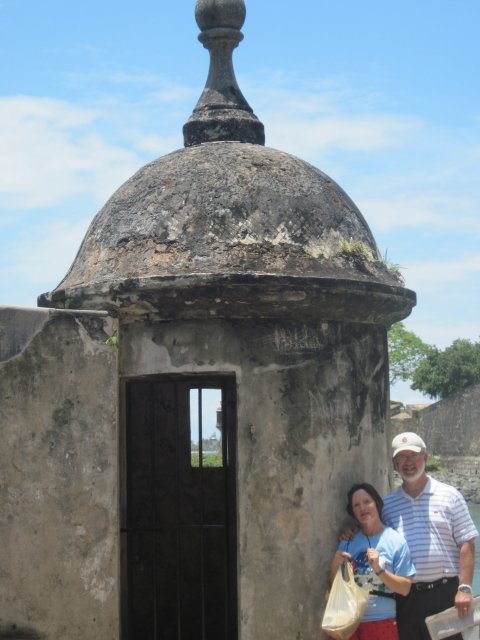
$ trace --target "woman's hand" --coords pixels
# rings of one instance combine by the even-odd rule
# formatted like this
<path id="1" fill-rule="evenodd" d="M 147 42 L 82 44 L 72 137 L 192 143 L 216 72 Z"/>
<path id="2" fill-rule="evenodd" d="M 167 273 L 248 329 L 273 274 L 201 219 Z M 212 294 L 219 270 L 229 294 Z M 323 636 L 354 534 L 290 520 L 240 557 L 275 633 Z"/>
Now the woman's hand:
<path id="1" fill-rule="evenodd" d="M 349 560 L 352 556 L 348 552 L 337 551 L 334 556 L 331 562 L 330 567 L 330 582 L 332 582 L 336 574 L 338 569 L 345 561 Z"/>
<path id="2" fill-rule="evenodd" d="M 337 551 L 334 556 L 332 562 L 332 568 L 334 565 L 335 569 L 338 569 L 346 560 L 350 560 L 352 556 L 348 553 L 347 552 Z"/>
<path id="3" fill-rule="evenodd" d="M 393 574 L 383 566 L 381 565 L 379 552 L 376 549 L 370 548 L 366 551 L 367 559 L 373 570 L 377 575 L 380 573 L 379 577 L 383 584 L 390 589 L 390 590 L 403 596 L 408 595 L 411 587 L 412 577 L 405 577 Z"/>
<path id="4" fill-rule="evenodd" d="M 375 573 L 379 572 L 381 568 L 380 565 L 380 555 L 378 551 L 376 549 L 372 548 L 368 548 L 366 553 L 367 557 L 367 559 L 372 568 Z"/>

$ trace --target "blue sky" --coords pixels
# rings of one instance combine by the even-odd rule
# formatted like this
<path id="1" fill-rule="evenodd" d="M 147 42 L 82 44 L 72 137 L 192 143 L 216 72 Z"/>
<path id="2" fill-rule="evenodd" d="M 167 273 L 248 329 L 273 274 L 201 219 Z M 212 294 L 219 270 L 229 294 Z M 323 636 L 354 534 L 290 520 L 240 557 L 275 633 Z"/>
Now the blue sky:
<path id="1" fill-rule="evenodd" d="M 245 40 L 233 54 L 237 78 L 244 95 L 265 126 L 267 145 L 298 155 L 326 172 L 348 192 L 369 222 L 382 254 L 401 267 L 407 286 L 417 292 L 419 303 L 405 324 L 427 342 L 443 348 L 459 337 L 480 340 L 480 110 L 478 29 L 480 10 L 479 0 L 339 0 L 335 3 L 318 0 L 246 0 Z M 0 55 L 3 62 L 0 77 L 0 304 L 35 306 L 37 294 L 53 289 L 66 273 L 90 221 L 114 190 L 144 163 L 183 146 L 181 129 L 201 93 L 208 72 L 208 52 L 198 43 L 193 0 L 82 1 L 78 3 L 55 0 L 0 0 Z M 404 401 L 421 400 L 404 386 L 395 388 L 393 396 Z"/>

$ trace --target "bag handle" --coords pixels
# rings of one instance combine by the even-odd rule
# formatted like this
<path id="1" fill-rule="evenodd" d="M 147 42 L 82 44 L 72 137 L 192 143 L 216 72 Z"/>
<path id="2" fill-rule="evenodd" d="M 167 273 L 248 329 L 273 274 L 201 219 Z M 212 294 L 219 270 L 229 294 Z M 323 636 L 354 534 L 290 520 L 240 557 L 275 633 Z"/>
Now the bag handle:
<path id="1" fill-rule="evenodd" d="M 350 560 L 346 559 L 344 563 L 346 570 L 347 578 L 347 582 L 356 586 L 357 586 L 355 580 L 352 564 Z M 341 570 L 341 567 L 339 567 L 339 570 Z"/>

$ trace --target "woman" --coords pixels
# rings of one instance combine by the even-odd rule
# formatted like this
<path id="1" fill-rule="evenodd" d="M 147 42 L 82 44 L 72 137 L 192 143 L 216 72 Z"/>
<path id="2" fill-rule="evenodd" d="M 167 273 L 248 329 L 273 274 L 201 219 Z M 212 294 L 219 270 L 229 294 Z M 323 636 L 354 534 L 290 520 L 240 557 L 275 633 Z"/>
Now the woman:
<path id="1" fill-rule="evenodd" d="M 403 536 L 383 523 L 381 519 L 383 500 L 373 486 L 367 483 L 354 484 L 348 492 L 347 512 L 358 521 L 359 529 L 351 541 L 342 541 L 331 563 L 330 576 L 332 582 L 339 567 L 346 561 L 352 562 L 356 582 L 359 586 L 370 585 L 371 589 L 365 614 L 351 640 L 398 640 L 396 621 L 395 592 L 404 596 L 409 593 L 415 569 L 411 561 L 408 546 Z"/>

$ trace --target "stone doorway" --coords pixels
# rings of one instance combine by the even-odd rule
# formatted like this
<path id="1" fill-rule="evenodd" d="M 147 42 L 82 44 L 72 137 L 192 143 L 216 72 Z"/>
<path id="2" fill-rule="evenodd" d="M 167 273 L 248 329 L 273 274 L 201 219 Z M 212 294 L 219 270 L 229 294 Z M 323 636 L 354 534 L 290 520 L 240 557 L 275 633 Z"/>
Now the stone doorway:
<path id="1" fill-rule="evenodd" d="M 232 640 L 237 638 L 236 509 L 236 427 L 235 379 L 231 376 L 155 377 L 129 379 L 125 386 L 126 410 L 122 472 L 122 623 L 124 640 Z"/>

